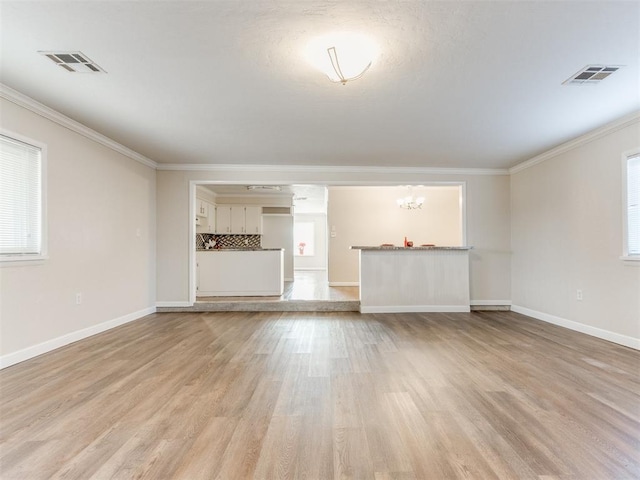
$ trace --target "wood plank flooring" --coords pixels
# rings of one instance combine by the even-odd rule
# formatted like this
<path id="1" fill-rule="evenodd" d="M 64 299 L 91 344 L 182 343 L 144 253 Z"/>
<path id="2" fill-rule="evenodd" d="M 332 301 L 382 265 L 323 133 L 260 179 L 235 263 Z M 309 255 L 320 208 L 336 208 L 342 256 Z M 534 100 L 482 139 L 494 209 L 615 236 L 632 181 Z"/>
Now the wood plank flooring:
<path id="1" fill-rule="evenodd" d="M 5 479 L 339 479 L 487 479 L 592 480 L 640 478 L 640 352 L 508 312 L 452 314 L 260 313 L 158 313 L 1 371 L 0 478 Z"/>

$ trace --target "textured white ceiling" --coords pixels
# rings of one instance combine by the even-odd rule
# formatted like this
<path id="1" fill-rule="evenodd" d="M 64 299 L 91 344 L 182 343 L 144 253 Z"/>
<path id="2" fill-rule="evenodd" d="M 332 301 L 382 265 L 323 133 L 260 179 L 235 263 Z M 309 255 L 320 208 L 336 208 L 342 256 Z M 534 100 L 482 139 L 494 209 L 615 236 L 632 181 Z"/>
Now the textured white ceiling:
<path id="1" fill-rule="evenodd" d="M 222 1 L 113 2 L 109 1 L 1 2 L 1 82 L 160 163 L 258 164 L 507 168 L 640 108 L 640 2 L 488 1 Z M 381 50 L 378 60 L 361 80 L 345 85 L 333 84 L 306 63 L 301 52 L 310 38 L 335 30 L 360 32 L 374 38 Z M 106 75 L 68 74 L 37 53 L 41 50 L 80 50 L 106 70 Z M 627 65 L 597 87 L 561 86 L 563 81 L 587 64 Z"/>

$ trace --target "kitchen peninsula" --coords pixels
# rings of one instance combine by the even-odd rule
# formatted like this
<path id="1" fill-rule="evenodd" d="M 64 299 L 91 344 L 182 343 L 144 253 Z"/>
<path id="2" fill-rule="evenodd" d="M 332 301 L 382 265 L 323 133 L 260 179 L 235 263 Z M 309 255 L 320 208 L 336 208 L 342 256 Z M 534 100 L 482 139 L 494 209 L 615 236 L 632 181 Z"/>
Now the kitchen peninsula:
<path id="1" fill-rule="evenodd" d="M 360 312 L 365 313 L 430 312 L 470 312 L 469 273 L 469 250 L 473 247 L 438 247 L 352 246 L 351 249 L 359 250 L 360 260 Z"/>
<path id="2" fill-rule="evenodd" d="M 223 248 L 221 249 L 200 250 L 196 251 L 197 270 L 197 296 L 280 296 L 284 292 L 283 256 L 284 248 Z"/>

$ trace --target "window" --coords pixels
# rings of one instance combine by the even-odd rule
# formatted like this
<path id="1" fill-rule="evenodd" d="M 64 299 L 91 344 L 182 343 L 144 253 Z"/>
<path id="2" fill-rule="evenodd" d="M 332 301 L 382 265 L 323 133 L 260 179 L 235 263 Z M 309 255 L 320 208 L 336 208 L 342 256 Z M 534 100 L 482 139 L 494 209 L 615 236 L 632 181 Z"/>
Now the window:
<path id="1" fill-rule="evenodd" d="M 624 209 L 625 216 L 624 255 L 624 259 L 640 260 L 640 153 L 635 153 L 625 156 L 623 170 L 625 178 L 624 184 L 625 188 Z"/>
<path id="2" fill-rule="evenodd" d="M 296 222 L 294 225 L 294 248 L 296 256 L 314 256 L 315 226 L 313 222 Z"/>
<path id="3" fill-rule="evenodd" d="M 44 163 L 43 146 L 38 146 L 33 142 L 0 133 L 0 261 L 35 260 L 45 257 L 45 228 L 43 203 L 44 195 L 43 172 Z"/>

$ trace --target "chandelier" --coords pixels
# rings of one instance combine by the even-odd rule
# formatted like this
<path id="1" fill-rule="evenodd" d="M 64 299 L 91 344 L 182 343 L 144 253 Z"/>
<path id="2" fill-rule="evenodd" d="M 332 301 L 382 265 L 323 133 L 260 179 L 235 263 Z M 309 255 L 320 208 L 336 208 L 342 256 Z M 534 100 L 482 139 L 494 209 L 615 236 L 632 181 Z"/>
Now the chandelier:
<path id="1" fill-rule="evenodd" d="M 408 187 L 409 193 L 406 197 L 398 198 L 396 202 L 399 207 L 409 210 L 417 209 L 421 209 L 423 204 L 424 204 L 425 198 L 421 196 L 414 198 L 411 187 Z"/>

